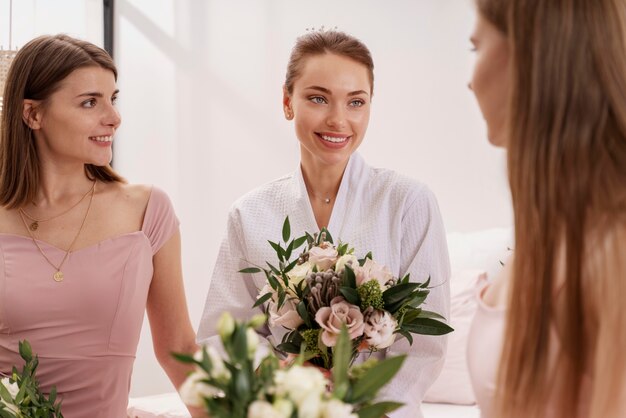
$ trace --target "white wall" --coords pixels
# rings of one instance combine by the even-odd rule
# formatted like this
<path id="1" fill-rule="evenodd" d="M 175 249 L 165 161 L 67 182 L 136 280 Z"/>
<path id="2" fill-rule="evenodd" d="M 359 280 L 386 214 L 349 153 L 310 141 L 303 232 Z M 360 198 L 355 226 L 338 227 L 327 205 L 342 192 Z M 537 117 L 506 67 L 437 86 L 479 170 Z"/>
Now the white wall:
<path id="1" fill-rule="evenodd" d="M 12 48 L 20 47 L 34 37 L 45 34 L 64 33 L 87 40 L 100 46 L 103 44 L 103 33 L 102 0 L 13 0 L 12 39 Z M 9 20 L 10 0 L 0 0 L 0 48 L 9 49 Z"/>
<path id="2" fill-rule="evenodd" d="M 229 206 L 233 200 L 250 189 L 297 168 L 298 148 L 291 124 L 284 120 L 281 108 L 281 88 L 289 53 L 295 39 L 309 27 L 337 27 L 362 39 L 370 47 L 375 61 L 375 91 L 371 121 L 361 152 L 371 164 L 391 168 L 425 182 L 436 192 L 448 231 L 464 231 L 511 225 L 511 214 L 502 152 L 488 145 L 481 116 L 467 87 L 473 59 L 468 42 L 474 19 L 471 0 L 343 0 L 298 1 L 294 0 L 118 0 L 116 6 L 116 60 L 120 68 L 120 108 L 124 121 L 116 139 L 116 167 L 133 182 L 155 183 L 170 193 L 182 223 L 184 270 L 189 305 L 194 327 L 198 324 Z M 148 330 L 145 325 L 133 379 L 132 395 L 137 396 L 166 391 L 171 388 L 153 358 Z"/>

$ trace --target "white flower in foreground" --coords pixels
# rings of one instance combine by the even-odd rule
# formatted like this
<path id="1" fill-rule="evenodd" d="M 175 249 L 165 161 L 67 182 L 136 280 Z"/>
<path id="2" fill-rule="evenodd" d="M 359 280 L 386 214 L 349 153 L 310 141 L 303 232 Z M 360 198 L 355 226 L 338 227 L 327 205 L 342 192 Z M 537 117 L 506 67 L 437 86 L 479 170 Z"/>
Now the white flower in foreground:
<path id="1" fill-rule="evenodd" d="M 248 353 L 248 357 L 252 359 L 255 357 L 255 354 L 259 344 L 259 339 L 258 335 L 255 330 L 251 328 L 247 328 L 246 333 L 247 345 Z"/>
<path id="2" fill-rule="evenodd" d="M 290 402 L 283 400 L 277 400 L 273 405 L 266 401 L 258 400 L 251 403 L 248 410 L 247 418 L 289 418 L 293 411 L 293 407 Z"/>
<path id="3" fill-rule="evenodd" d="M 312 392 L 303 398 L 298 407 L 298 418 L 321 418 L 322 406 L 322 394 Z"/>
<path id="4" fill-rule="evenodd" d="M 327 382 L 322 373 L 317 369 L 313 367 L 293 366 L 286 370 L 278 370 L 275 374 L 274 378 L 276 394 L 279 396 L 288 396 L 299 408 L 307 396 L 312 395 L 320 398 L 326 389 Z"/>
<path id="5" fill-rule="evenodd" d="M 179 394 L 182 401 L 187 405 L 200 408 L 205 406 L 204 398 L 210 398 L 216 396 L 221 392 L 218 389 L 201 381 L 207 378 L 206 373 L 197 371 L 195 371 L 184 382 L 179 389 Z"/>
<path id="6" fill-rule="evenodd" d="M 357 414 L 352 412 L 352 405 L 344 403 L 337 399 L 332 399 L 322 405 L 321 412 L 321 418 L 358 418 Z"/>
<path id="7" fill-rule="evenodd" d="M 212 346 L 205 346 L 209 359 L 211 363 L 212 367 L 210 374 L 214 379 L 230 379 L 231 375 L 230 371 L 226 367 L 220 355 L 216 349 Z M 197 361 L 202 361 L 202 357 L 203 355 L 201 349 L 194 354 L 194 359 Z M 201 370 L 198 365 L 197 370 L 199 372 L 204 373 L 202 369 Z"/>
<path id="8" fill-rule="evenodd" d="M 14 401 L 19 391 L 19 388 L 16 382 L 10 384 L 9 377 L 0 379 L 0 384 L 6 388 L 10 395 Z M 5 404 L 6 408 L 15 414 L 19 413 L 16 405 L 7 402 L 0 398 L 0 403 Z"/>
<path id="9" fill-rule="evenodd" d="M 380 349 L 389 347 L 395 340 L 395 336 L 394 332 L 398 325 L 397 321 L 389 312 L 382 310 L 374 310 L 374 311 L 366 315 L 365 320 L 363 333 L 367 344 L 374 348 Z"/>
<path id="10" fill-rule="evenodd" d="M 220 336 L 222 340 L 226 340 L 231 336 L 234 331 L 235 327 L 235 321 L 232 315 L 228 312 L 223 312 L 218 320 L 217 325 L 217 329 Z"/>

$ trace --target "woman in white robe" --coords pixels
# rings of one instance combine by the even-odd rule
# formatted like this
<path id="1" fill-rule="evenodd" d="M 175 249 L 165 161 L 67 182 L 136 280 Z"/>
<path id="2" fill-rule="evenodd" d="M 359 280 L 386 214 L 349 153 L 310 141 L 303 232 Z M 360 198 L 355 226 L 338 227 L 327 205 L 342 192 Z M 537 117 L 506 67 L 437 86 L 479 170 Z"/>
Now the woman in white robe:
<path id="1" fill-rule="evenodd" d="M 223 311 L 228 311 L 238 318 L 247 318 L 259 311 L 252 308 L 265 279 L 263 274 L 252 275 L 237 273 L 242 268 L 274 261 L 277 256 L 267 241 L 279 237 L 285 217 L 289 216 L 293 237 L 316 232 L 325 225 L 336 241 L 349 242 L 361 258 L 370 250 L 376 262 L 387 266 L 396 277 L 410 272 L 411 280 L 423 282 L 430 276 L 432 289 L 426 303 L 429 309 L 449 318 L 449 262 L 444 229 L 435 197 L 425 185 L 389 170 L 369 167 L 356 151 L 366 131 L 373 88 L 373 64 L 368 50 L 359 40 L 340 32 L 312 32 L 298 39 L 291 56 L 284 91 L 283 104 L 286 120 L 294 120 L 296 133 L 301 145 L 301 163 L 294 173 L 269 183 L 244 195 L 234 203 L 229 214 L 227 232 L 219 253 L 198 334 L 198 342 L 217 344 L 216 322 Z M 441 371 L 446 350 L 446 336 L 415 336 L 411 347 L 403 337 L 377 356 L 408 354 L 401 370 L 381 394 L 383 398 L 405 403 L 404 407 L 392 413 L 391 417 L 421 417 L 420 405 L 425 393 Z M 266 350 L 280 343 L 286 329 L 279 327 L 265 328 Z"/>

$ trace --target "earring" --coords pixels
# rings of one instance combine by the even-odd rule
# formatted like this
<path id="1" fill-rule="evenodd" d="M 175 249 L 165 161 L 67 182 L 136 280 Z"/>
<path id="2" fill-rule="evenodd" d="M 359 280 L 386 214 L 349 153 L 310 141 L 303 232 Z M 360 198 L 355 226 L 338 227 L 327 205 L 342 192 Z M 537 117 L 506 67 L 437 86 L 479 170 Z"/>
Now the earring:
<path id="1" fill-rule="evenodd" d="M 291 120 L 293 117 L 294 116 L 291 110 L 287 110 L 289 111 L 286 111 L 285 116 L 287 120 Z"/>

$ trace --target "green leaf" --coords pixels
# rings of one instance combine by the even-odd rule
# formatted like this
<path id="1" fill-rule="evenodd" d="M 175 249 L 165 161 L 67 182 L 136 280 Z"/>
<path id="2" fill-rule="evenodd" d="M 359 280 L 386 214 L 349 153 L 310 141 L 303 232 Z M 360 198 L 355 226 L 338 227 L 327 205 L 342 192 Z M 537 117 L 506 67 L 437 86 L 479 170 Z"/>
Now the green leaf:
<path id="1" fill-rule="evenodd" d="M 349 287 L 343 286 L 339 288 L 340 293 L 342 294 L 348 303 L 355 305 L 359 305 L 360 298 L 358 293 L 356 289 Z"/>
<path id="2" fill-rule="evenodd" d="M 406 355 L 402 355 L 394 357 L 388 358 L 380 362 L 365 372 L 361 378 L 354 384 L 351 401 L 358 402 L 362 400 L 373 398 L 379 390 L 391 380 L 400 369 L 405 359 Z"/>
<path id="3" fill-rule="evenodd" d="M 405 337 L 408 341 L 411 346 L 413 343 L 413 338 L 410 332 L 401 329 L 397 331 L 397 333 Z"/>
<path id="4" fill-rule="evenodd" d="M 391 305 L 406 300 L 410 296 L 413 291 L 419 287 L 419 283 L 408 283 L 404 284 L 399 284 L 390 288 L 383 292 L 383 298 L 385 305 Z"/>
<path id="5" fill-rule="evenodd" d="M 278 292 L 278 304 L 277 306 L 279 310 L 283 305 L 286 297 L 286 293 L 281 287 Z"/>
<path id="6" fill-rule="evenodd" d="M 425 282 L 420 285 L 421 288 L 428 288 L 429 285 L 431 280 L 431 279 L 430 275 Z"/>
<path id="7" fill-rule="evenodd" d="M 280 261 L 283 261 L 284 259 L 284 251 L 282 247 L 278 244 L 268 240 L 268 242 L 276 252 L 278 257 Z"/>
<path id="8" fill-rule="evenodd" d="M 285 342 L 280 344 L 276 347 L 277 349 L 286 353 L 297 354 L 301 353 L 300 352 L 300 347 L 293 343 L 289 342 Z"/>
<path id="9" fill-rule="evenodd" d="M 285 260 L 288 261 L 291 257 L 291 256 L 293 249 L 294 241 L 291 241 L 288 245 L 286 250 L 285 253 Z"/>
<path id="10" fill-rule="evenodd" d="M 272 297 L 272 293 L 267 293 L 262 296 L 258 298 L 256 302 L 254 303 L 253 308 L 255 308 L 261 305 L 267 301 Z"/>
<path id="11" fill-rule="evenodd" d="M 445 321 L 447 319 L 446 318 L 439 314 L 435 312 L 423 310 L 422 309 L 418 317 L 423 318 L 429 318 L 441 320 Z"/>
<path id="12" fill-rule="evenodd" d="M 15 415 L 10 412 L 9 411 L 2 408 L 1 410 L 0 408 L 0 417 L 3 418 L 16 418 Z"/>
<path id="13" fill-rule="evenodd" d="M 13 404 L 13 399 L 8 391 L 8 390 L 4 385 L 0 383 L 0 399 L 8 403 Z"/>
<path id="14" fill-rule="evenodd" d="M 288 216 L 285 219 L 282 230 L 282 236 L 283 240 L 285 243 L 289 240 L 291 232 L 290 231 L 290 224 Z"/>
<path id="15" fill-rule="evenodd" d="M 404 405 L 404 404 L 396 402 L 381 402 L 372 405 L 368 405 L 361 408 L 359 410 L 357 413 L 359 418 L 379 418 L 383 416 L 388 412 L 394 411 Z"/>
<path id="16" fill-rule="evenodd" d="M 418 334 L 423 335 L 434 335 L 432 336 L 445 335 L 455 330 L 448 325 L 435 319 L 427 318 L 417 318 L 412 321 L 403 323 L 402 328 L 403 329 L 409 332 Z"/>
<path id="17" fill-rule="evenodd" d="M 307 236 L 305 235 L 295 239 L 293 242 L 293 249 L 295 250 L 302 246 L 307 240 Z"/>
<path id="18" fill-rule="evenodd" d="M 337 399 L 343 399 L 349 387 L 348 376 L 348 371 L 351 360 L 352 348 L 346 324 L 342 324 L 341 332 L 333 351 L 334 364 L 333 365 L 332 374 L 334 386 L 333 393 Z"/>
<path id="19" fill-rule="evenodd" d="M 281 274 L 280 270 L 278 269 L 274 266 L 268 262 L 265 263 L 269 266 L 272 273 L 278 276 L 282 275 Z"/>
<path id="20" fill-rule="evenodd" d="M 290 271 L 297 265 L 298 261 L 298 259 L 296 259 L 288 265 L 287 265 L 283 271 L 285 273 L 289 272 Z"/>
<path id="21" fill-rule="evenodd" d="M 171 354 L 173 358 L 183 363 L 190 364 L 195 364 L 197 363 L 193 356 L 187 354 L 172 352 Z"/>
<path id="22" fill-rule="evenodd" d="M 300 301 L 297 306 L 296 309 L 298 313 L 303 320 L 305 324 L 308 328 L 312 328 L 311 318 L 310 317 L 307 309 L 305 305 L 304 301 Z"/>
<path id="23" fill-rule="evenodd" d="M 260 268 L 254 267 L 248 267 L 250 268 L 246 268 L 239 270 L 239 273 L 243 273 L 250 274 L 258 273 L 262 271 Z"/>
<path id="24" fill-rule="evenodd" d="M 271 274 L 268 274 L 267 276 L 268 282 L 273 289 L 277 291 L 280 288 L 282 288 L 280 284 L 276 278 Z"/>
<path id="25" fill-rule="evenodd" d="M 356 289 L 357 285 L 356 284 L 356 277 L 354 271 L 350 266 L 346 264 L 344 268 L 344 279 L 345 285 L 354 289 Z"/>
<path id="26" fill-rule="evenodd" d="M 26 362 L 30 362 L 31 361 L 33 357 L 32 350 L 30 343 L 26 340 L 19 342 L 19 349 L 20 355 Z"/>

